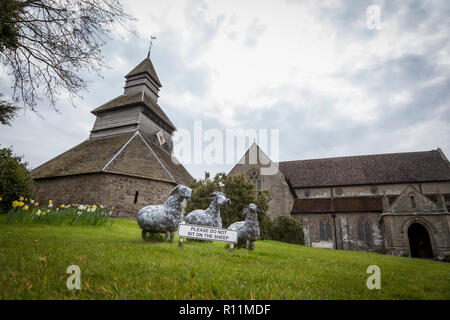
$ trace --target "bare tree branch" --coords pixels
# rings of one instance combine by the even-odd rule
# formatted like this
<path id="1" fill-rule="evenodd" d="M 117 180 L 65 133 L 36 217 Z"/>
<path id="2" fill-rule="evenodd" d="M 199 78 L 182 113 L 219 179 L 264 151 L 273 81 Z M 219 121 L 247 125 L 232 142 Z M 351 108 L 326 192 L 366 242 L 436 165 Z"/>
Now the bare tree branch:
<path id="1" fill-rule="evenodd" d="M 55 105 L 62 90 L 67 92 L 73 105 L 73 98 L 79 95 L 81 91 L 86 89 L 87 85 L 86 81 L 78 75 L 80 71 L 93 72 L 100 76 L 100 70 L 106 66 L 100 50 L 109 38 L 109 34 L 118 25 L 126 28 L 125 23 L 135 19 L 126 13 L 118 0 L 1 0 L 0 9 L 0 62 L 12 78 L 13 99 L 22 103 L 24 107 L 36 111 L 41 89 L 49 102 L 56 109 Z"/>

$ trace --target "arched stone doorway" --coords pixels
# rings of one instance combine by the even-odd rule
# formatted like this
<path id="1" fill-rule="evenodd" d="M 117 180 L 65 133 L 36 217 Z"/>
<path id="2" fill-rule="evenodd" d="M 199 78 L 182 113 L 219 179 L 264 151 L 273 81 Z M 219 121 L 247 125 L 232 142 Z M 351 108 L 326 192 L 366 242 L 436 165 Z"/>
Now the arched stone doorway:
<path id="1" fill-rule="evenodd" d="M 410 248 L 410 252 L 412 257 L 423 258 L 433 258 L 434 256 L 429 234 L 426 228 L 422 224 L 418 223 L 414 223 L 409 226 L 408 231 L 408 235 Z"/>

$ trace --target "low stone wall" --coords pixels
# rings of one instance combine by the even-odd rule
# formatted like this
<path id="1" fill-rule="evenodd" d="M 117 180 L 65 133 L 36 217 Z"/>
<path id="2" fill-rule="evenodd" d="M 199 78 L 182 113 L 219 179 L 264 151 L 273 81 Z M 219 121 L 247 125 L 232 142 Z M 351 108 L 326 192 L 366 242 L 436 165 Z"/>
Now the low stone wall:
<path id="1" fill-rule="evenodd" d="M 138 210 L 144 206 L 152 204 L 160 204 L 164 202 L 175 185 L 167 182 L 115 174 L 107 173 L 95 173 L 91 174 L 86 174 L 35 180 L 35 186 L 33 192 L 33 196 L 35 200 L 41 203 L 46 203 L 50 200 L 53 200 L 55 204 L 92 204 L 103 205 L 109 208 L 114 207 L 113 216 L 122 217 L 136 217 Z M 136 204 L 134 202 L 137 191 L 138 192 Z"/>

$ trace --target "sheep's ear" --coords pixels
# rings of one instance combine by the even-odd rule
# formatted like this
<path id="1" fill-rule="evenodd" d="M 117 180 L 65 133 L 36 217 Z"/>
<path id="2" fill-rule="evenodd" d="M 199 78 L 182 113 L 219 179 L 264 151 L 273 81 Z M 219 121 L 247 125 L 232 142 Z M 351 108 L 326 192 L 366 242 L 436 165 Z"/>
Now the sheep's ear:
<path id="1" fill-rule="evenodd" d="M 211 200 L 215 199 L 216 197 L 217 199 L 217 194 L 218 193 L 214 192 L 211 194 L 210 195 L 208 198 Z"/>
<path id="2" fill-rule="evenodd" d="M 226 209 L 230 209 L 232 203 L 230 199 L 227 199 L 226 204 Z"/>
<path id="3" fill-rule="evenodd" d="M 177 185 L 170 193 L 169 196 L 173 196 L 177 191 L 178 193 L 178 190 L 180 186 L 181 185 Z"/>

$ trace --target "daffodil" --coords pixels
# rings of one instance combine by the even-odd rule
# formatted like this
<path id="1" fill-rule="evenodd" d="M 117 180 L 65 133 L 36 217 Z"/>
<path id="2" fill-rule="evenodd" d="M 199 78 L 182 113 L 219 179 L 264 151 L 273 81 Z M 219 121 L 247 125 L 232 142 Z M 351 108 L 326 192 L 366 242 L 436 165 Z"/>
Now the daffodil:
<path id="1" fill-rule="evenodd" d="M 21 201 L 17 204 L 21 207 L 24 205 L 24 202 Z"/>
<path id="2" fill-rule="evenodd" d="M 28 205 L 26 205 L 22 208 L 26 211 L 29 209 Z"/>
<path id="3" fill-rule="evenodd" d="M 60 207 L 63 208 L 66 206 L 63 204 L 61 204 Z"/>
<path id="4" fill-rule="evenodd" d="M 25 199 L 21 196 L 19 199 L 19 201 L 23 201 Z"/>
<path id="5" fill-rule="evenodd" d="M 35 202 L 35 206 L 39 206 L 39 202 Z"/>
<path id="6" fill-rule="evenodd" d="M 43 210 L 42 215 L 46 215 L 46 212 L 44 211 Z"/>
<path id="7" fill-rule="evenodd" d="M 41 214 L 41 210 L 38 210 L 36 213 L 37 216 L 40 216 Z"/>
<path id="8" fill-rule="evenodd" d="M 2 201 L 2 197 L 0 195 L 0 201 Z"/>
<path id="9" fill-rule="evenodd" d="M 51 203 L 49 203 L 48 207 L 51 208 L 53 207 L 53 204 Z"/>
<path id="10" fill-rule="evenodd" d="M 54 202 L 51 200 L 49 200 L 49 203 L 52 204 Z"/>
<path id="11" fill-rule="evenodd" d="M 14 206 L 12 207 L 16 207 L 20 204 L 19 203 L 17 200 L 14 200 L 12 204 Z"/>
<path id="12" fill-rule="evenodd" d="M 33 204 L 34 204 L 35 201 L 32 199 L 30 199 L 30 203 Z"/>

